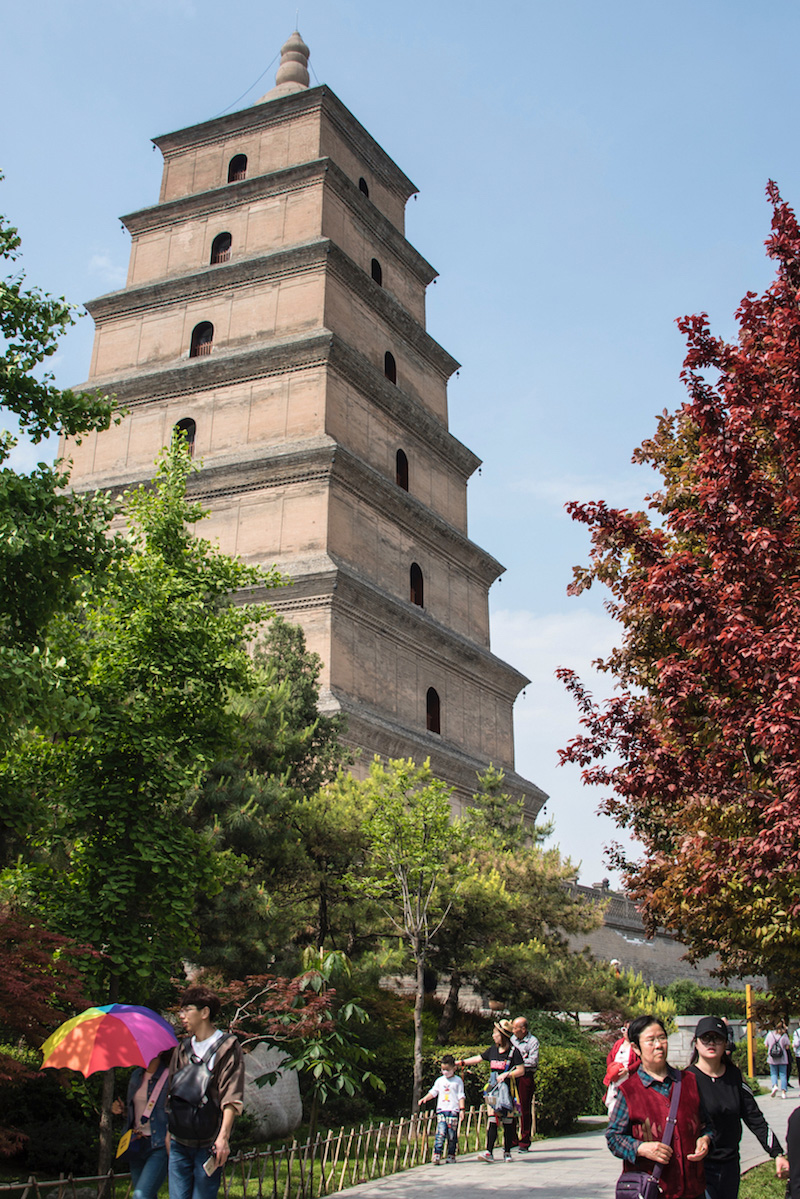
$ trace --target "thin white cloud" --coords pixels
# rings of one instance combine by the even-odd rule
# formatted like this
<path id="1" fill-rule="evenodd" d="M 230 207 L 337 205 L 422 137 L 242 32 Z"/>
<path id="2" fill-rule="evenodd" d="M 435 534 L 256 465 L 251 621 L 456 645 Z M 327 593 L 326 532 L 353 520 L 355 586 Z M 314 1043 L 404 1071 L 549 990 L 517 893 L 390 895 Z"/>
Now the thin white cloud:
<path id="1" fill-rule="evenodd" d="M 593 669 L 592 661 L 605 657 L 618 640 L 620 629 L 607 614 L 578 608 L 572 613 L 538 613 L 526 610 L 501 610 L 492 614 L 492 649 L 527 675 L 532 680 L 515 705 L 516 766 L 519 773 L 541 786 L 550 796 L 545 815 L 555 819 L 553 840 L 575 864 L 581 863 L 581 882 L 592 883 L 609 876 L 615 884 L 619 881 L 604 863 L 605 846 L 617 841 L 630 845 L 627 835 L 620 832 L 609 818 L 596 813 L 603 796 L 599 789 L 584 786 L 577 766 L 558 766 L 558 751 L 580 732 L 579 715 L 575 703 L 554 673 L 560 665 L 573 668 L 597 700 L 612 695 L 614 679 Z"/>
<path id="2" fill-rule="evenodd" d="M 574 501 L 583 503 L 602 500 L 612 506 L 639 511 L 646 507 L 644 497 L 658 486 L 660 479 L 655 473 L 640 468 L 626 477 L 583 476 L 562 474 L 552 478 L 542 477 L 517 480 L 512 485 L 515 491 L 534 496 L 539 500 L 561 510 L 567 502 Z"/>
<path id="3" fill-rule="evenodd" d="M 102 280 L 111 286 L 117 288 L 124 286 L 127 276 L 127 268 L 112 259 L 108 253 L 97 253 L 91 256 L 88 266 L 89 274 Z"/>

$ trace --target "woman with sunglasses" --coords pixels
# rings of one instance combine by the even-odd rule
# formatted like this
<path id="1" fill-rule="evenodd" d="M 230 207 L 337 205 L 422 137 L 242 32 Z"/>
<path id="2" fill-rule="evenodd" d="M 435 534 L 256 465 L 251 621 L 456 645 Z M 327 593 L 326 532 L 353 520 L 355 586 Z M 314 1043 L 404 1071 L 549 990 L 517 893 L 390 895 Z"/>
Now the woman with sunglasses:
<path id="1" fill-rule="evenodd" d="M 622 1082 L 610 1114 L 606 1138 L 611 1152 L 623 1160 L 623 1171 L 651 1172 L 656 1163 L 663 1169 L 658 1185 L 665 1199 L 703 1199 L 705 1185 L 703 1164 L 712 1142 L 712 1128 L 700 1098 L 694 1076 L 670 1066 L 667 1060 L 668 1038 L 661 1020 L 651 1014 L 635 1018 L 629 1025 L 628 1036 L 642 1060 L 639 1069 Z M 681 1079 L 681 1087 L 671 1144 L 665 1144 L 663 1140 L 675 1084 Z"/>
<path id="2" fill-rule="evenodd" d="M 765 1119 L 739 1069 L 731 1062 L 727 1044 L 727 1027 L 722 1019 L 709 1015 L 699 1021 L 695 1031 L 695 1046 L 688 1071 L 695 1076 L 700 1095 L 715 1131 L 714 1143 L 705 1163 L 706 1183 L 706 1199 L 737 1199 L 740 1179 L 739 1146 L 743 1121 L 750 1128 L 768 1154 L 775 1159 L 777 1178 L 787 1177 L 789 1165 L 780 1143 Z"/>

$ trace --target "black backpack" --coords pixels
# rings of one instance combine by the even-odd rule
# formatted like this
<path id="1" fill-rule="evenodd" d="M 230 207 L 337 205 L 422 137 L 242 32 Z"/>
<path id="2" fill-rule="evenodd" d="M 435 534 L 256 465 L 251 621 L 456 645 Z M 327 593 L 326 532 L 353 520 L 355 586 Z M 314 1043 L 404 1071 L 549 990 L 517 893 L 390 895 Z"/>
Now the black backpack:
<path id="1" fill-rule="evenodd" d="M 188 1049 L 189 1061 L 174 1074 L 170 1088 L 167 1109 L 169 1131 L 180 1141 L 192 1142 L 197 1144 L 212 1143 L 218 1132 L 221 1121 L 221 1110 L 218 1103 L 206 1094 L 213 1075 L 208 1063 L 234 1036 L 229 1033 L 217 1038 L 200 1059 L 191 1052 L 191 1040 L 183 1041 L 183 1048 Z"/>
<path id="2" fill-rule="evenodd" d="M 776 1061 L 781 1061 L 784 1055 L 783 1048 L 779 1040 L 773 1040 L 769 1050 L 769 1059 Z"/>

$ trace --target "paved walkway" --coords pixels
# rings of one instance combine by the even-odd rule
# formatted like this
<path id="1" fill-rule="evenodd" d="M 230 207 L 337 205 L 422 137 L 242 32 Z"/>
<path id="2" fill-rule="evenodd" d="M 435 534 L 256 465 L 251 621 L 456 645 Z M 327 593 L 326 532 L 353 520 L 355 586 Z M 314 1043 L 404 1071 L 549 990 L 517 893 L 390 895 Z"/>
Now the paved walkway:
<path id="1" fill-rule="evenodd" d="M 789 1117 L 800 1103 L 800 1093 L 797 1088 L 797 1078 L 793 1079 L 794 1087 L 789 1090 L 785 1101 L 778 1097 L 773 1100 L 770 1096 L 770 1084 L 768 1079 L 764 1078 L 758 1080 L 765 1093 L 757 1097 L 757 1101 L 768 1122 L 785 1149 L 786 1143 L 786 1129 Z M 740 1158 L 743 1171 L 763 1162 L 769 1160 L 769 1156 L 764 1152 L 756 1138 L 747 1128 L 743 1128 L 742 1140 L 740 1150 Z"/>
<path id="2" fill-rule="evenodd" d="M 506 1165 L 502 1160 L 502 1152 L 496 1149 L 494 1164 L 480 1162 L 474 1154 L 463 1155 L 453 1166 L 426 1165 L 352 1188 L 345 1194 L 364 1199 L 441 1199 L 517 1193 L 530 1190 L 535 1192 L 535 1199 L 614 1199 L 616 1180 L 622 1167 L 607 1149 L 603 1126 L 573 1135 L 536 1142 L 527 1155 L 514 1152 L 514 1160 Z M 770 1098 L 768 1091 L 757 1099 L 768 1121 L 783 1145 L 789 1115 L 800 1102 L 800 1092 L 790 1090 L 787 1101 Z M 741 1149 L 742 1168 L 747 1169 L 768 1159 L 754 1135 L 744 1128 Z"/>

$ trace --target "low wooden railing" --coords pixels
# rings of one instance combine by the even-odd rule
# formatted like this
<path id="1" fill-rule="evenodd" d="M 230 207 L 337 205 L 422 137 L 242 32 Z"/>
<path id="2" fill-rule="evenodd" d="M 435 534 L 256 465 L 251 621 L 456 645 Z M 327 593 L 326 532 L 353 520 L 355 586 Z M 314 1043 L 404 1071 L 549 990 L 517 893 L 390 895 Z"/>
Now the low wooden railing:
<path id="1" fill-rule="evenodd" d="M 432 1111 L 413 1117 L 318 1135 L 313 1139 L 241 1154 L 229 1161 L 222 1177 L 222 1189 L 225 1199 L 320 1199 L 361 1183 L 408 1169 L 431 1161 L 437 1116 Z M 89 1187 L 104 1199 L 128 1199 L 130 1192 L 130 1175 L 110 1173 L 102 1176 L 78 1177 L 62 1174 L 58 1180 L 40 1181 L 31 1175 L 26 1182 L 0 1184 L 0 1195 L 16 1199 L 82 1199 Z M 470 1108 L 464 1115 L 459 1134 L 458 1150 L 460 1154 L 477 1151 L 485 1145 L 486 1109 Z"/>

